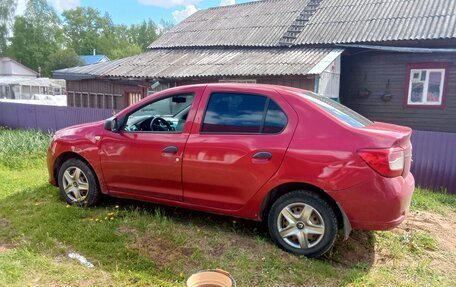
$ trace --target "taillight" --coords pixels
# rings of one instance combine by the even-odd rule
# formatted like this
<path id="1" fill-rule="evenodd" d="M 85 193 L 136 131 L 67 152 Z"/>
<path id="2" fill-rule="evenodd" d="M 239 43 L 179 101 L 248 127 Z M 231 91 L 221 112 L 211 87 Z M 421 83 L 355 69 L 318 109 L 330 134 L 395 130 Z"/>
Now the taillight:
<path id="1" fill-rule="evenodd" d="M 357 152 L 363 160 L 372 168 L 377 172 L 383 176 L 388 177 L 396 177 L 402 175 L 404 168 L 404 150 L 398 146 L 393 148 L 385 149 L 362 149 Z"/>

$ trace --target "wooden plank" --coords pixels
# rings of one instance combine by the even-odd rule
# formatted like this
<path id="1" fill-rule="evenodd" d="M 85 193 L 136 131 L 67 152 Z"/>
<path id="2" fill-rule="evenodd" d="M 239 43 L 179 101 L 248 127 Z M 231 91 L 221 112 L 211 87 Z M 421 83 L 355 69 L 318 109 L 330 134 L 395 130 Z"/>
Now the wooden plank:
<path id="1" fill-rule="evenodd" d="M 361 54 L 343 57 L 342 62 L 341 91 L 341 99 L 342 103 L 371 119 L 410 126 L 415 129 L 420 129 L 451 132 L 456 132 L 456 58 L 454 54 L 427 54 L 367 52 Z M 446 96 L 446 102 L 444 108 L 428 108 L 404 107 L 404 99 L 406 95 L 405 87 L 407 86 L 407 65 L 413 63 L 423 63 L 426 62 L 451 62 L 448 72 L 448 92 Z M 365 88 L 371 92 L 370 96 L 366 98 L 359 98 L 358 93 Z M 393 95 L 391 101 L 383 102 L 380 96 L 388 92 Z"/>

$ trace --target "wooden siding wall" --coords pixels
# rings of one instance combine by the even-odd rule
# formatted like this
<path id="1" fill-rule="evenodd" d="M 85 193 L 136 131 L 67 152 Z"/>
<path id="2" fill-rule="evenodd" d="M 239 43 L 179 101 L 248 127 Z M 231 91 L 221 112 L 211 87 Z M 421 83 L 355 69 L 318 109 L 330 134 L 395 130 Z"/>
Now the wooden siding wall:
<path id="1" fill-rule="evenodd" d="M 176 82 L 179 86 L 183 85 L 203 83 L 218 83 L 220 79 L 229 80 L 237 80 L 235 79 L 244 80 L 248 80 L 255 79 L 258 84 L 268 84 L 288 86 L 298 88 L 314 91 L 314 78 L 302 77 L 281 76 L 279 77 L 263 77 L 265 78 L 248 77 L 240 78 L 242 77 L 222 78 L 210 78 L 206 79 L 184 80 Z"/>
<path id="2" fill-rule="evenodd" d="M 119 110 L 128 106 L 128 98 L 125 96 L 126 92 L 132 92 L 145 94 L 145 89 L 146 83 L 142 84 L 135 83 L 129 84 L 122 82 L 103 80 L 83 80 L 79 81 L 67 81 L 67 92 L 84 93 L 92 93 L 109 94 L 111 95 L 116 94 L 121 96 L 114 97 L 114 105 L 113 107 L 111 99 L 105 100 L 104 106 L 99 106 L 104 104 L 100 102 L 100 98 L 97 99 L 97 105 L 95 102 L 95 95 L 89 95 L 89 101 L 83 99 L 82 104 L 80 101 L 80 97 L 76 96 L 74 102 L 72 95 L 68 95 L 68 106 L 87 107 L 100 107 Z"/>
<path id="3" fill-rule="evenodd" d="M 146 82 L 127 82 L 129 81 L 102 80 L 96 79 L 94 80 L 67 81 L 68 106 L 102 108 L 120 110 L 128 106 L 128 98 L 126 95 L 127 92 L 141 93 L 147 97 L 147 88 L 151 84 Z M 314 90 L 314 79 L 305 77 L 282 77 L 260 78 L 251 77 L 246 79 L 256 79 L 257 83 L 266 84 L 282 85 L 306 89 L 312 91 Z M 173 81 L 169 82 L 169 87 L 193 84 L 208 83 L 218 83 L 220 78 L 210 78 L 208 79 L 193 79 Z M 116 94 L 121 95 L 114 97 L 114 107 L 110 97 L 106 97 L 104 104 L 101 96 L 95 97 L 94 93 L 107 94 Z M 157 90 L 161 90 L 167 86 L 167 83 L 163 82 L 165 84 L 160 86 Z M 86 94 L 81 98 L 80 93 Z M 77 94 L 73 98 L 73 92 Z M 89 97 L 85 96 L 88 92 Z M 243 79 L 241 78 L 233 78 L 236 79 Z"/>
<path id="4" fill-rule="evenodd" d="M 394 53 L 364 51 L 358 54 L 344 56 L 342 60 L 341 91 L 341 102 L 372 120 L 388 122 L 408 126 L 414 129 L 426 131 L 456 132 L 456 54 L 428 53 L 430 54 L 416 53 Z M 407 63 L 445 62 L 449 63 L 448 80 L 448 87 L 445 106 L 440 108 L 405 107 L 404 102 L 406 95 L 407 79 Z M 393 95 L 391 101 L 387 102 L 382 101 L 381 96 L 387 92 Z M 359 92 L 365 89 L 370 90 L 370 95 L 366 98 L 359 97 Z"/>

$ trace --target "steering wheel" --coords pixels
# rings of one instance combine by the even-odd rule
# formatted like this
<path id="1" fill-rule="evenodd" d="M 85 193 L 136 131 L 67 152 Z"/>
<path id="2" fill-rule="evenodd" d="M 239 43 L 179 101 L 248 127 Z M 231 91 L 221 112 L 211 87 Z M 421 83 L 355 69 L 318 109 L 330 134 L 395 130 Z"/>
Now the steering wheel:
<path id="1" fill-rule="evenodd" d="M 157 117 L 153 118 L 150 124 L 150 130 L 153 131 L 172 131 L 173 129 L 169 122 L 164 119 L 160 117 Z"/>

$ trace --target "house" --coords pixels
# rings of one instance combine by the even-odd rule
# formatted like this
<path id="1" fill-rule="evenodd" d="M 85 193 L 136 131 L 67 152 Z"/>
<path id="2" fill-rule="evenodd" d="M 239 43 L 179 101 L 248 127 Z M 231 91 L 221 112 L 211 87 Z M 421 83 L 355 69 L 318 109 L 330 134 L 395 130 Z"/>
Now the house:
<path id="1" fill-rule="evenodd" d="M 29 100 L 38 95 L 61 95 L 65 94 L 66 85 L 64 80 L 51 79 L 47 78 L 40 78 L 39 73 L 8 57 L 0 57 L 0 99 L 25 100 Z"/>
<path id="2" fill-rule="evenodd" d="M 10 58 L 8 57 L 4 57 L 0 56 L 0 77 L 9 77 L 13 76 L 18 77 L 30 77 L 35 78 L 39 76 L 39 73 Z"/>
<path id="3" fill-rule="evenodd" d="M 456 154 L 453 147 L 456 142 L 456 1 L 442 0 L 265 0 L 198 11 L 151 44 L 148 51 L 140 55 L 98 64 L 55 71 L 54 76 L 67 79 L 68 105 L 77 106 L 119 109 L 131 104 L 157 90 L 178 85 L 206 82 L 248 82 L 277 84 L 303 88 L 337 100 L 371 119 L 410 126 L 415 130 L 414 137 L 415 151 L 420 149 L 420 157 L 415 159 L 415 171 L 422 185 L 445 188 L 456 193 Z M 431 144 L 438 137 L 439 142 Z"/>
<path id="4" fill-rule="evenodd" d="M 31 100 L 35 99 L 40 95 L 66 95 L 66 84 L 64 80 L 44 78 L 25 77 L 15 76 L 11 76 L 9 77 L 0 77 L 0 99 L 23 100 Z"/>
<path id="5" fill-rule="evenodd" d="M 83 55 L 79 56 L 81 61 L 83 65 L 89 65 L 107 62 L 111 60 L 106 56 L 104 55 L 98 55 L 94 54 L 92 55 Z"/>

